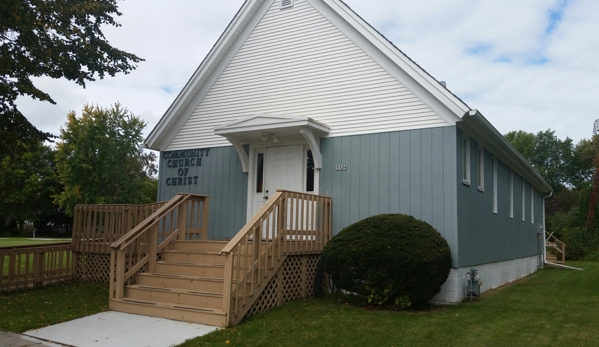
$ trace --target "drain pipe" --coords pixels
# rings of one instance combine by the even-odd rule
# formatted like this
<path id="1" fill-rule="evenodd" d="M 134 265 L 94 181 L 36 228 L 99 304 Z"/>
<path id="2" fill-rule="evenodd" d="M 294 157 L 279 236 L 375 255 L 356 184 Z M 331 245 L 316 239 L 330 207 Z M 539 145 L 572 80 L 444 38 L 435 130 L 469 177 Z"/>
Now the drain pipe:
<path id="1" fill-rule="evenodd" d="M 553 193 L 553 189 L 547 196 L 543 196 L 543 210 L 542 208 L 543 214 L 543 223 L 542 227 L 543 231 L 541 236 L 543 241 L 543 248 L 542 246 L 543 251 L 542 262 L 538 268 L 542 268 L 544 263 L 546 262 L 546 247 L 545 234 L 546 230 L 545 209 L 545 200 L 552 197 Z"/>

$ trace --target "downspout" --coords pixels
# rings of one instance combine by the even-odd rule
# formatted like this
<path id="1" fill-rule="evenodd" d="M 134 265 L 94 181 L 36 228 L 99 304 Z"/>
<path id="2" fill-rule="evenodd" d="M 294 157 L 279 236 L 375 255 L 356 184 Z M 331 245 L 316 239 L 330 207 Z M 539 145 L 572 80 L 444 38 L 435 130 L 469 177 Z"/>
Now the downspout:
<path id="1" fill-rule="evenodd" d="M 553 189 L 547 196 L 543 196 L 543 207 L 542 212 L 543 210 L 543 231 L 542 235 L 543 241 L 543 248 L 542 246 L 543 252 L 543 265 L 546 261 L 546 245 L 545 236 L 546 230 L 545 211 L 545 200 L 553 196 Z M 541 266 L 542 268 L 542 263 Z"/>

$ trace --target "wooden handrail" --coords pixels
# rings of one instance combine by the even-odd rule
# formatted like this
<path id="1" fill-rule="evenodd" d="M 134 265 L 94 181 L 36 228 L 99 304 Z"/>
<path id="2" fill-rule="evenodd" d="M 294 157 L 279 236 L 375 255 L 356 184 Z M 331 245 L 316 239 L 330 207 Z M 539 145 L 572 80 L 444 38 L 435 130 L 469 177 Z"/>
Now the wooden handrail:
<path id="1" fill-rule="evenodd" d="M 123 299 L 124 288 L 139 272 L 155 272 L 156 262 L 160 253 L 175 240 L 196 239 L 202 238 L 207 240 L 208 232 L 209 197 L 204 195 L 179 193 L 174 197 L 124 235 L 110 246 L 110 299 Z"/>
<path id="2" fill-rule="evenodd" d="M 50 247 L 62 246 L 66 246 L 71 245 L 70 241 L 66 242 L 61 242 L 49 243 L 51 242 L 41 244 L 29 245 L 22 245 L 8 246 L 0 247 L 0 251 L 16 249 L 32 249 Z"/>
<path id="3" fill-rule="evenodd" d="M 240 321 L 258 297 L 260 292 L 276 272 L 287 256 L 303 254 L 319 254 L 331 237 L 331 198 L 306 193 L 283 190 L 278 190 L 219 253 L 225 256 L 225 268 L 223 306 L 229 323 L 234 324 Z"/>
<path id="4" fill-rule="evenodd" d="M 566 244 L 561 241 L 554 236 L 554 232 L 552 232 L 548 235 L 547 236 L 548 232 L 546 231 L 545 230 L 546 237 L 545 241 L 545 245 L 553 248 L 557 251 L 562 254 L 562 263 L 566 262 L 565 261 L 565 252 Z M 561 250 L 558 244 L 557 243 L 561 244 Z M 555 239 L 553 240 L 555 241 L 550 241 L 551 238 Z"/>
<path id="5" fill-rule="evenodd" d="M 280 199 L 284 191 L 278 190 L 262 207 L 227 244 L 220 252 L 219 254 L 230 253 L 233 249 L 251 230 L 252 226 L 256 224 L 276 202 Z"/>
<path id="6" fill-rule="evenodd" d="M 141 231 L 145 229 L 150 225 L 155 223 L 155 221 L 159 219 L 175 207 L 180 203 L 182 199 L 188 199 L 192 194 L 177 194 L 174 198 L 169 201 L 154 213 L 139 224 L 129 231 L 118 240 L 112 244 L 111 243 L 111 248 L 119 248 L 125 243 L 138 235 Z"/>

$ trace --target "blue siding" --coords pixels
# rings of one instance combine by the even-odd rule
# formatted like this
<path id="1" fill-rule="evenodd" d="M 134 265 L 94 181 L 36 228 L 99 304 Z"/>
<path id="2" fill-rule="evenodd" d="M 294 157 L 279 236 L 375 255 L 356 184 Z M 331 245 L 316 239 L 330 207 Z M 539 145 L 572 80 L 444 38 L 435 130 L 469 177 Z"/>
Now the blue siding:
<path id="1" fill-rule="evenodd" d="M 185 167 L 189 170 L 187 177 L 193 178 L 197 176 L 197 184 L 185 185 L 167 185 L 167 178 L 179 178 L 178 168 L 168 168 L 166 157 L 169 152 L 160 152 L 160 167 L 158 193 L 158 201 L 168 200 L 178 193 L 188 193 L 210 195 L 209 238 L 220 240 L 231 239 L 246 223 L 248 176 L 242 170 L 239 158 L 233 147 L 218 147 L 209 149 L 208 156 L 202 157 L 202 165 Z"/>
<path id="2" fill-rule="evenodd" d="M 535 221 L 531 224 L 531 185 L 525 181 L 525 220 L 522 222 L 522 177 L 514 172 L 513 184 L 514 210 L 513 218 L 510 218 L 510 168 L 498 158 L 497 163 L 497 190 L 498 214 L 493 213 L 493 154 L 485 149 L 484 160 L 484 192 L 477 190 L 477 142 L 475 138 L 470 138 L 470 164 L 471 186 L 463 184 L 461 179 L 462 175 L 461 157 L 462 153 L 462 129 L 457 129 L 457 178 L 458 241 L 460 248 L 458 263 L 462 267 L 526 257 L 536 255 L 538 251 L 537 229 L 542 222 L 542 195 L 538 190 L 534 191 L 534 205 Z"/>
<path id="3" fill-rule="evenodd" d="M 456 215 L 455 211 L 456 197 L 456 127 L 439 128 L 320 139 L 323 165 L 320 175 L 320 194 L 331 196 L 333 201 L 333 236 L 342 229 L 364 218 L 383 213 L 402 213 L 412 215 L 429 223 L 439 231 L 449 243 L 454 255 L 454 266 L 457 258 Z M 347 164 L 347 171 L 335 171 L 335 165 Z"/>

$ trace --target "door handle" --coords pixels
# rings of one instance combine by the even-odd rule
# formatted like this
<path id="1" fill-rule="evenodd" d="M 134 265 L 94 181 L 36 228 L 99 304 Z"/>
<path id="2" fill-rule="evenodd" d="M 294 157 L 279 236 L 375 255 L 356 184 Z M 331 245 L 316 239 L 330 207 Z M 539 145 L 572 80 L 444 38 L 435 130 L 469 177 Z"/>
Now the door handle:
<path id="1" fill-rule="evenodd" d="M 264 196 L 264 198 L 266 201 L 269 197 L 268 196 Z"/>

